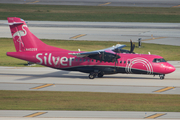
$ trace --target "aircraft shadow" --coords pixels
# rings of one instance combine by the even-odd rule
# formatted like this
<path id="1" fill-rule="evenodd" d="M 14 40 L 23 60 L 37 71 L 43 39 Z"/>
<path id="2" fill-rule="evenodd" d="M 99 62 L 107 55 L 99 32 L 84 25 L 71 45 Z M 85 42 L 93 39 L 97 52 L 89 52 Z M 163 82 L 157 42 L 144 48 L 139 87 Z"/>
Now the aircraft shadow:
<path id="1" fill-rule="evenodd" d="M 0 75 L 16 76 L 20 76 L 18 77 L 22 76 L 26 78 L 15 79 L 18 80 L 32 80 L 36 79 L 49 78 L 73 78 L 71 79 L 75 78 L 84 79 L 89 79 L 88 76 L 88 74 L 84 74 L 84 75 L 76 73 L 78 74 L 75 75 L 70 73 L 70 71 L 56 71 L 58 72 L 54 72 L 45 74 L 18 74 L 0 73 Z M 118 76 L 108 75 L 104 75 L 104 77 L 100 78 L 99 78 L 98 77 L 94 79 L 98 79 L 135 79 L 133 80 L 138 79 L 150 79 L 148 80 L 152 79 L 150 80 L 160 79 L 158 78 L 151 77 L 153 78 L 146 77 L 142 75 L 142 77 L 133 77 L 135 76 L 131 77 L 127 76 L 128 77 L 124 76 Z"/>
<path id="2" fill-rule="evenodd" d="M 22 76 L 26 78 L 15 79 L 18 80 L 31 80 L 36 79 L 47 78 L 51 77 L 49 78 L 53 77 L 51 78 L 77 78 L 84 79 L 88 79 L 88 77 L 86 76 L 77 75 L 73 76 L 75 75 L 71 75 L 70 76 L 69 71 L 63 71 L 59 72 L 60 71 L 51 73 L 43 74 L 12 74 L 10 73 L 11 74 L 7 73 L 3 74 L 5 73 L 0 73 L 0 75 L 16 76 L 17 76 L 21 77 L 19 76 Z"/>
<path id="3" fill-rule="evenodd" d="M 126 77 L 122 76 L 124 77 L 120 76 L 105 76 L 102 78 L 115 79 L 147 79 L 151 80 L 158 79 L 160 78 L 151 77 L 153 78 L 147 77 L 143 77 L 145 76 L 139 77 L 133 77 L 135 76 L 131 77 Z"/>

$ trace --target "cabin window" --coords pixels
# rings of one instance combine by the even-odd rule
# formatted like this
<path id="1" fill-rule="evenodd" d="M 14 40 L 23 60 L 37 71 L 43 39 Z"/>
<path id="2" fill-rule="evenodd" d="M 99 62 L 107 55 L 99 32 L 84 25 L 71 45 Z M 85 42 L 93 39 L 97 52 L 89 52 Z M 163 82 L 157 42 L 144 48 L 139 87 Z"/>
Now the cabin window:
<path id="1" fill-rule="evenodd" d="M 87 59 L 84 59 L 84 63 L 86 60 Z"/>
<path id="2" fill-rule="evenodd" d="M 130 64 L 130 61 L 128 61 L 128 64 Z"/>
<path id="3" fill-rule="evenodd" d="M 90 60 L 93 62 L 94 62 L 94 60 Z"/>
<path id="4" fill-rule="evenodd" d="M 120 65 L 122 62 L 123 61 L 120 61 Z"/>
<path id="5" fill-rule="evenodd" d="M 156 58 L 152 61 L 156 63 L 162 62 L 166 62 L 166 60 L 162 58 Z"/>
<path id="6" fill-rule="evenodd" d="M 76 59 L 76 63 L 78 60 L 79 59 Z"/>
<path id="7" fill-rule="evenodd" d="M 80 63 L 82 60 L 83 59 L 80 59 Z"/>
<path id="8" fill-rule="evenodd" d="M 124 61 L 124 65 L 126 62 L 127 61 Z"/>
<path id="9" fill-rule="evenodd" d="M 88 61 L 89 62 L 90 62 L 89 58 Z"/>

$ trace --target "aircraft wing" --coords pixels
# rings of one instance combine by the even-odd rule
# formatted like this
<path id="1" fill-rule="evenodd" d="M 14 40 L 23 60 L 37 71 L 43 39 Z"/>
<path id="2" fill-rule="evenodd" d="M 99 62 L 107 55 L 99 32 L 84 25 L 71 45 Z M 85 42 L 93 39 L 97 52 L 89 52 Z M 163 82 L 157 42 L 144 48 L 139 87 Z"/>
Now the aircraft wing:
<path id="1" fill-rule="evenodd" d="M 116 52 L 117 52 L 122 48 L 126 46 L 127 45 L 116 44 L 118 45 L 107 48 L 99 50 L 89 52 L 73 53 L 68 53 L 71 55 L 79 57 L 88 57 L 98 60 L 106 61 L 110 62 L 114 61 L 115 58 L 119 58 L 121 57 L 117 55 Z"/>
<path id="2" fill-rule="evenodd" d="M 86 57 L 92 55 L 99 55 L 103 53 L 103 52 L 107 52 L 113 54 L 117 54 L 113 52 L 116 52 L 117 49 L 120 49 L 126 46 L 127 45 L 116 44 L 118 45 L 107 48 L 99 50 L 88 52 L 74 53 L 70 53 L 68 54 L 73 55 L 79 57 Z"/>
<path id="3" fill-rule="evenodd" d="M 96 55 L 101 54 L 101 53 L 97 51 L 92 51 L 94 52 L 89 52 L 75 53 L 68 53 L 71 55 L 79 57 L 86 57 L 90 55 Z"/>
<path id="4" fill-rule="evenodd" d="M 127 45 L 116 44 L 116 46 L 114 46 L 100 50 L 98 51 L 102 51 L 105 50 L 103 51 L 108 50 L 115 51 L 116 49 L 120 49 L 125 47 Z"/>

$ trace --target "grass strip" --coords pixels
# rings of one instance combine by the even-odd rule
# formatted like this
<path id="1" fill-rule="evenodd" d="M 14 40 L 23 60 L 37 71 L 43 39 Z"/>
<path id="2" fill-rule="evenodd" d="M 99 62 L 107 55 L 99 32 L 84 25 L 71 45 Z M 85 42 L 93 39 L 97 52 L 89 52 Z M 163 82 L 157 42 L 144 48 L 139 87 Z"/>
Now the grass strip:
<path id="1" fill-rule="evenodd" d="M 51 21 L 93 21 L 114 22 L 162 22 L 179 23 L 180 21 L 180 8 L 175 8 L 153 7 L 122 7 L 102 6 L 71 6 L 51 5 L 38 5 L 18 4 L 0 4 L 0 19 L 5 20 L 9 17 L 18 17 L 22 18 L 26 20 L 30 20 Z"/>
<path id="2" fill-rule="evenodd" d="M 82 52 L 83 51 L 93 51 L 98 49 L 102 49 L 110 47 L 119 43 L 119 42 L 108 41 L 84 41 L 66 40 L 41 40 L 44 42 L 49 45 L 50 45 L 65 49 L 76 51 L 80 48 Z M 136 47 L 134 51 L 134 52 L 144 54 L 148 54 L 148 52 L 152 52 L 150 53 L 153 54 L 159 55 L 165 58 L 165 59 L 169 61 L 169 60 L 173 61 L 174 60 L 180 60 L 180 46 L 163 45 L 155 44 L 151 44 L 143 43 L 142 46 L 144 47 L 140 48 Z M 12 38 L 0 38 L 0 66 L 23 66 L 27 64 L 27 62 L 25 61 L 14 58 L 7 56 L 6 57 L 6 52 L 15 52 L 15 49 L 14 44 Z M 123 44 L 127 45 L 124 49 L 130 50 L 130 43 L 126 42 L 120 42 L 121 43 L 119 44 Z M 136 42 L 136 46 L 138 46 L 137 44 Z M 38 66 L 40 66 L 39 64 Z"/>
<path id="3" fill-rule="evenodd" d="M 7 91 L 1 90 L 0 93 L 0 109 L 3 110 L 71 110 L 104 111 L 151 111 L 172 112 L 180 112 L 180 95 L 170 95 L 150 94 L 136 94 L 114 93 L 102 93 L 80 92 L 61 92 L 45 91 L 47 92 L 41 91 Z"/>

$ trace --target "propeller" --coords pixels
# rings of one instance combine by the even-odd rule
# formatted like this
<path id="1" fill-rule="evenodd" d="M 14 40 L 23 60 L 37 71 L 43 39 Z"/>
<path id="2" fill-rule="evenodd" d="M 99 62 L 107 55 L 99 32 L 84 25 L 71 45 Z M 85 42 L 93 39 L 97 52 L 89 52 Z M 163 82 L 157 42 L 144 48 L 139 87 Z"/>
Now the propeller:
<path id="1" fill-rule="evenodd" d="M 115 71 L 117 71 L 117 68 L 118 60 L 116 60 L 120 58 L 120 56 L 116 54 L 121 52 L 120 49 L 121 48 L 117 48 L 116 52 L 115 65 Z"/>
<path id="2" fill-rule="evenodd" d="M 102 53 L 102 59 L 104 62 L 104 50 Z"/>
<path id="3" fill-rule="evenodd" d="M 135 53 L 133 52 L 135 47 L 135 46 L 134 42 L 133 44 L 131 39 L 130 41 L 131 47 L 129 53 Z"/>

